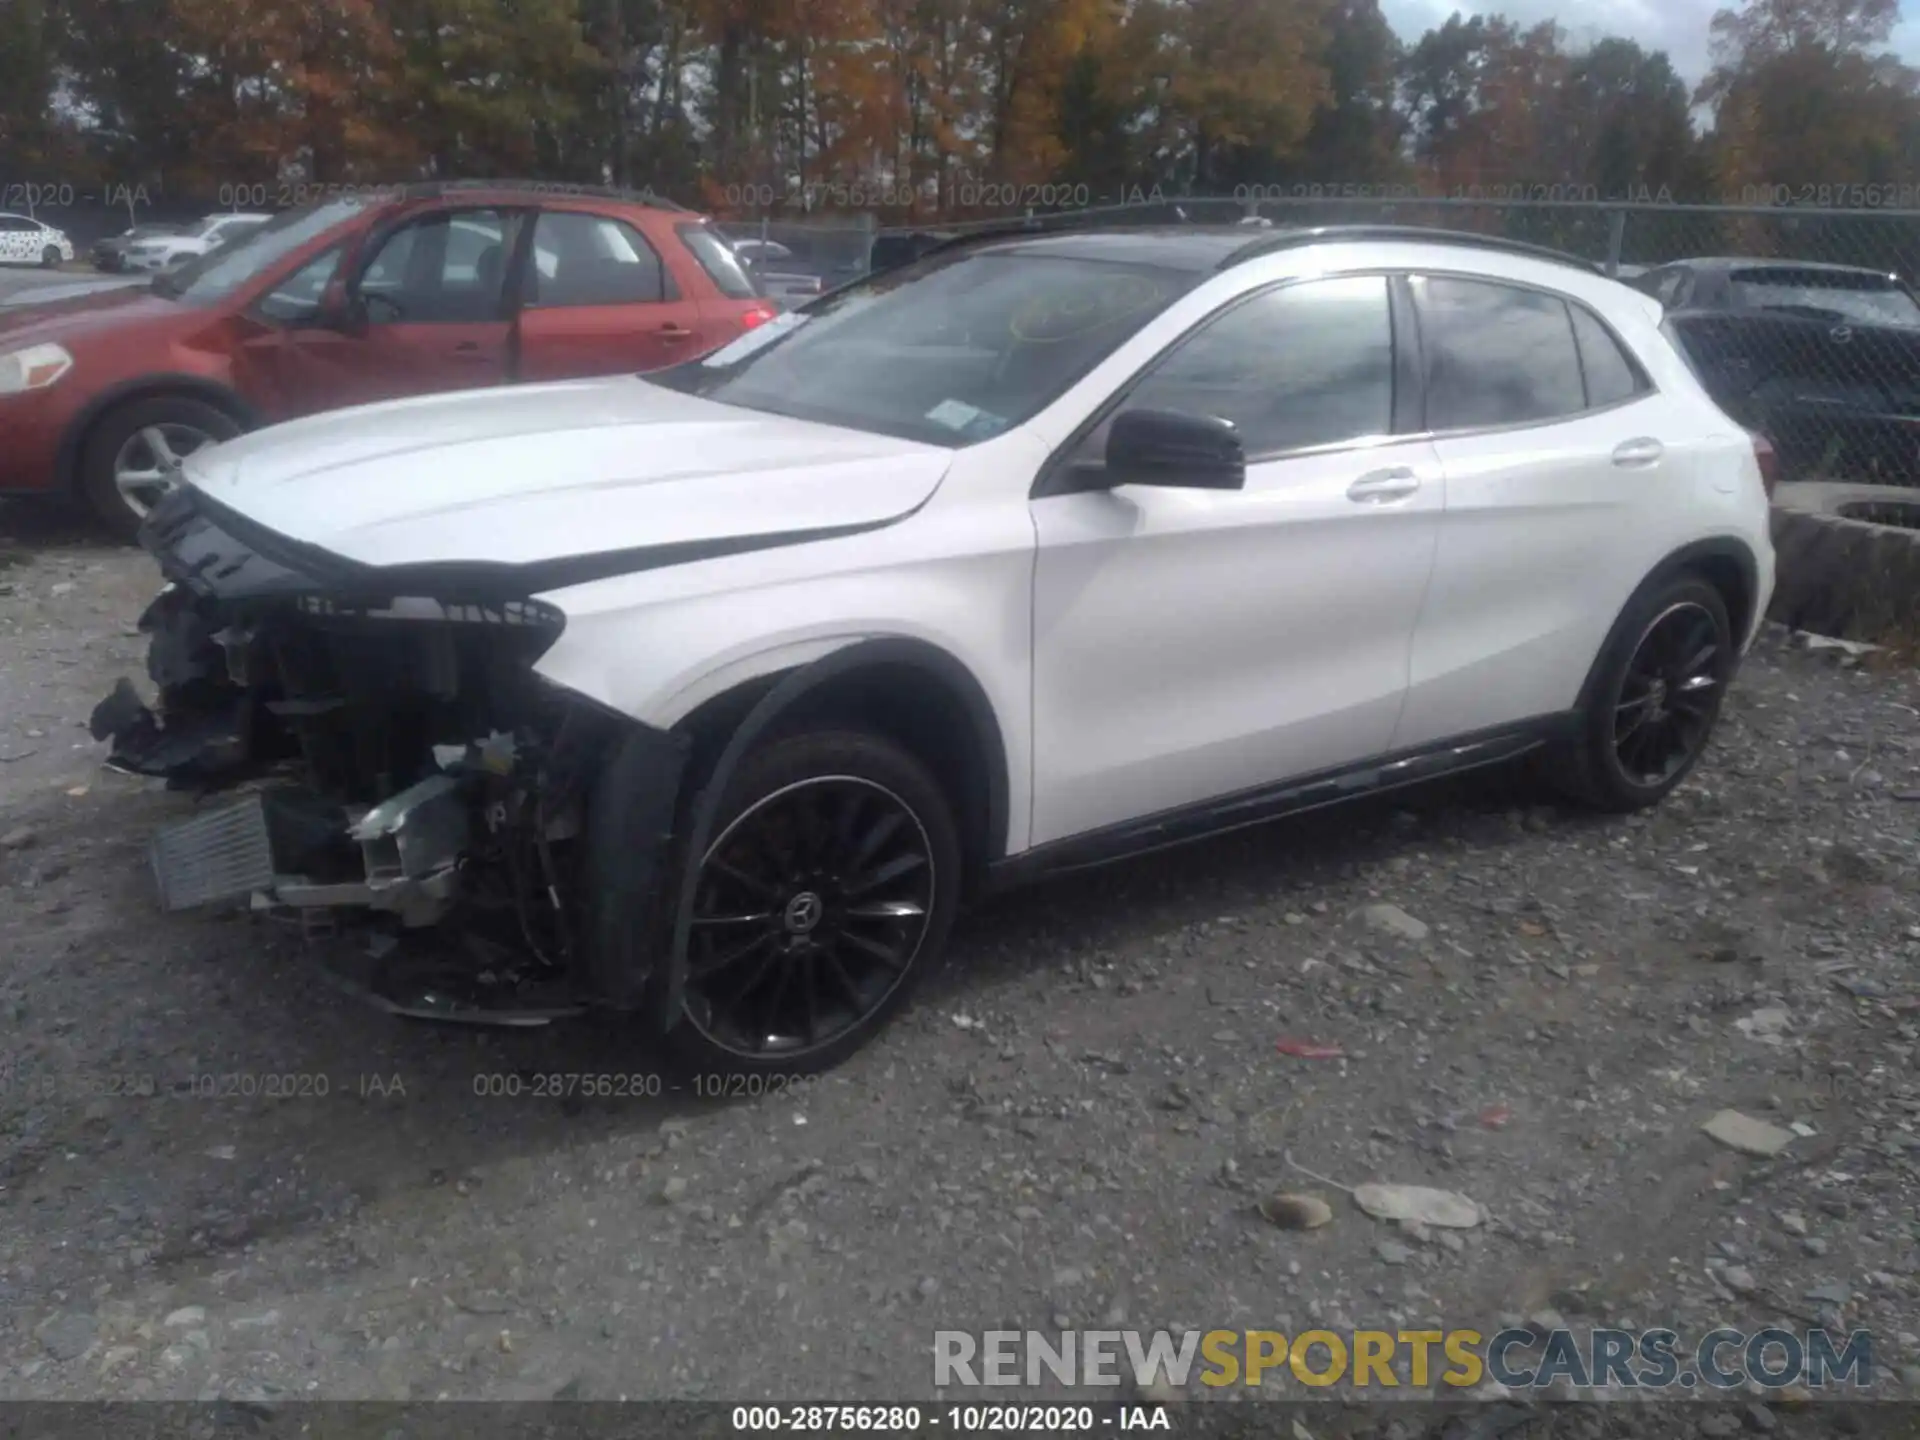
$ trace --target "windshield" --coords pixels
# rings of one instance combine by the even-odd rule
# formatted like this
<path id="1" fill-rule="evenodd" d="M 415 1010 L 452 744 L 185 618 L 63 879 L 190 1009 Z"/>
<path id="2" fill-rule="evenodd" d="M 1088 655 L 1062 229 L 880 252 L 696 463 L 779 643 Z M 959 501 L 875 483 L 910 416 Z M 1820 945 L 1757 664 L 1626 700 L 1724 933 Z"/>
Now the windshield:
<path id="1" fill-rule="evenodd" d="M 371 199 L 349 195 L 285 212 L 168 275 L 157 276 L 152 286 L 156 292 L 194 305 L 219 303 L 276 265 L 280 260 L 365 209 Z"/>
<path id="2" fill-rule="evenodd" d="M 1037 414 L 1192 284 L 1196 276 L 1152 266 L 1029 254 L 956 251 L 858 282 L 764 325 L 708 357 L 646 377 L 668 387 L 733 405 L 957 448 L 989 439 Z"/>
<path id="3" fill-rule="evenodd" d="M 1744 270 L 1731 276 L 1735 296 L 1742 305 L 1757 308 L 1782 310 L 1840 321 L 1911 327 L 1920 325 L 1920 305 L 1891 279 L 1871 274 L 1782 270 Z"/>

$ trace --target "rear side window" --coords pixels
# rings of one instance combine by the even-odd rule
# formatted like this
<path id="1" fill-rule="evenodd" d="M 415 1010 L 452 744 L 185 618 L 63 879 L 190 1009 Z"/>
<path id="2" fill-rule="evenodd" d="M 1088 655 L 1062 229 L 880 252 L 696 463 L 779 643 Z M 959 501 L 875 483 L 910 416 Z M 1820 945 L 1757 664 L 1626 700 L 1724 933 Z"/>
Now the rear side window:
<path id="1" fill-rule="evenodd" d="M 1533 423 L 1577 414 L 1587 408 L 1581 365 L 1567 304 L 1555 296 L 1491 282 L 1425 276 L 1415 282 L 1426 362 L 1428 428 L 1438 431 Z"/>
<path id="2" fill-rule="evenodd" d="M 1570 304 L 1573 326 L 1585 381 L 1588 408 L 1598 408 L 1623 402 L 1650 388 L 1637 366 L 1602 322 L 1581 304 Z"/>
<path id="3" fill-rule="evenodd" d="M 751 299 L 760 294 L 757 287 L 728 243 L 709 227 L 702 225 L 682 225 L 677 228 L 677 233 L 689 251 L 723 295 L 733 299 Z"/>
<path id="4" fill-rule="evenodd" d="M 542 212 L 534 233 L 534 272 L 525 280 L 529 304 L 554 308 L 658 303 L 667 298 L 663 268 L 651 245 L 637 230 L 618 219 L 586 212 Z"/>

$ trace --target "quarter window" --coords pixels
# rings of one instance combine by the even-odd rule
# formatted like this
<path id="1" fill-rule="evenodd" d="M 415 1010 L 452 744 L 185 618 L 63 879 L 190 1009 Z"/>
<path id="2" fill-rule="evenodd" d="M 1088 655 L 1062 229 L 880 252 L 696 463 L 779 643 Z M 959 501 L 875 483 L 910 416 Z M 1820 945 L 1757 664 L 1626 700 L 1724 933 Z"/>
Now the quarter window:
<path id="1" fill-rule="evenodd" d="M 1588 408 L 1596 408 L 1616 404 L 1633 397 L 1648 388 L 1635 364 L 1624 352 L 1612 333 L 1584 306 L 1570 303 L 1573 326 L 1585 381 Z"/>
<path id="2" fill-rule="evenodd" d="M 1435 431 L 1539 422 L 1576 414 L 1587 408 L 1579 356 L 1567 304 L 1555 296 L 1490 282 L 1430 277 L 1416 281 L 1427 375 L 1427 423 Z"/>
<path id="3" fill-rule="evenodd" d="M 1259 294 L 1210 322 L 1181 345 L 1133 389 L 1124 408 L 1166 410 L 1227 419 L 1238 428 L 1249 457 L 1389 435 L 1393 425 L 1393 333 L 1387 279 L 1378 275 L 1303 282 Z M 1104 447 L 1104 425 L 1085 453 L 1094 459 Z"/>

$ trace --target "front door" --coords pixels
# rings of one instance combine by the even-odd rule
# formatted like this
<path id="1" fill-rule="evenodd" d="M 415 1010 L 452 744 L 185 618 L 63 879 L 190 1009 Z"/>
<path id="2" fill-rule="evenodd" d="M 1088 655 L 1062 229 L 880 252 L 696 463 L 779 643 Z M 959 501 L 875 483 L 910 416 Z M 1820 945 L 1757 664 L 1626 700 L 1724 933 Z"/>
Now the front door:
<path id="1" fill-rule="evenodd" d="M 1410 641 L 1431 568 L 1445 495 L 1436 455 L 1426 439 L 1396 434 L 1395 310 L 1387 277 L 1369 275 L 1301 281 L 1262 292 L 1204 323 L 1133 386 L 1120 408 L 1168 409 L 1228 418 L 1240 429 L 1249 460 L 1244 491 L 1186 490 L 1132 485 L 1039 497 L 1031 505 L 1038 536 L 1034 629 L 1034 844 L 1372 758 L 1388 750 L 1407 688 Z M 1071 457 L 1077 466 L 1099 467 L 1105 424 Z"/>
<path id="2" fill-rule="evenodd" d="M 271 357 L 281 418 L 396 398 L 501 384 L 510 381 L 511 321 L 507 283 L 522 213 L 489 208 L 443 210 L 412 218 L 390 232 L 375 236 L 347 284 L 361 322 L 341 330 L 305 323 L 286 329 L 274 340 L 279 352 Z M 296 276 L 289 299 L 303 299 L 312 286 Z M 324 258 L 308 267 L 318 274 Z"/>

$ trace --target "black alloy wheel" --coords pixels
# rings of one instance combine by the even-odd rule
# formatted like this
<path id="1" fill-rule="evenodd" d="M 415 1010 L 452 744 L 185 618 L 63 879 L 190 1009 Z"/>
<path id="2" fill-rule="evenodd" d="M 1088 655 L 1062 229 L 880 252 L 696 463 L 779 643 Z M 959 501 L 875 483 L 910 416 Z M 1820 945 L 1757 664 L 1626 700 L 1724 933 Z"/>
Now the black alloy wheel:
<path id="1" fill-rule="evenodd" d="M 1595 667 L 1576 729 L 1548 755 L 1548 778 L 1567 796 L 1607 812 L 1628 813 L 1655 805 L 1683 781 L 1703 755 L 1739 660 L 1738 644 L 1721 591 L 1699 575 L 1685 573 L 1647 585 L 1626 608 Z"/>
<path id="2" fill-rule="evenodd" d="M 1657 787 L 1691 764 L 1703 748 L 1718 709 L 1725 660 L 1721 621 L 1701 602 L 1680 599 L 1664 608 L 1644 631 L 1628 663 L 1613 711 L 1613 744 L 1621 772 L 1636 785 Z"/>
<path id="3" fill-rule="evenodd" d="M 936 831 L 951 826 L 944 816 L 925 818 L 900 790 L 866 774 L 831 772 L 795 778 L 753 799 L 729 821 L 703 857 L 694 899 L 686 981 L 686 1022 L 706 1045 L 734 1059 L 785 1069 L 846 1049 L 879 1022 L 944 933 L 950 883 Z"/>

